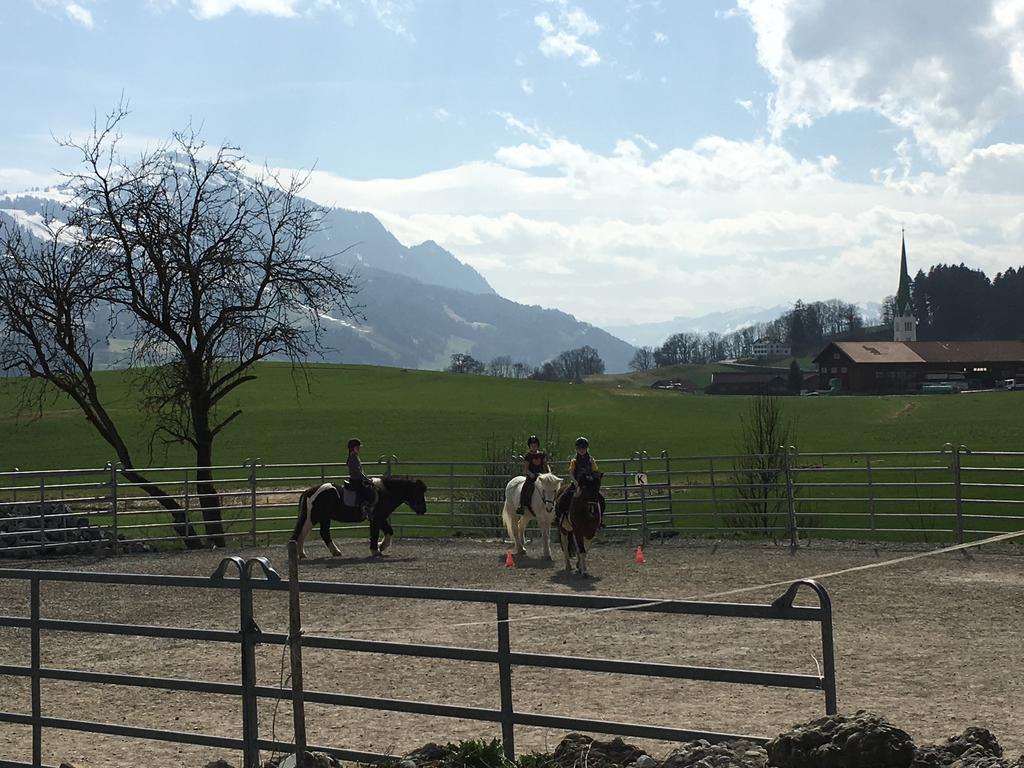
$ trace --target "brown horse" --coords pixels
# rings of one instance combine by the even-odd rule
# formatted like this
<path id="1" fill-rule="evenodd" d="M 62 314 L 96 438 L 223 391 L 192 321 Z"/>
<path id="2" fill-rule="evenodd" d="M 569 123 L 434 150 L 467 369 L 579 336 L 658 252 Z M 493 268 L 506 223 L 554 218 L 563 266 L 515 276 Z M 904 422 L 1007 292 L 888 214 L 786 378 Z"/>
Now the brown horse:
<path id="1" fill-rule="evenodd" d="M 589 575 L 586 568 L 586 541 L 592 539 L 600 526 L 602 516 L 600 486 L 603 473 L 595 472 L 584 476 L 580 479 L 578 495 L 570 488 L 564 492 L 569 497 L 567 513 L 561 516 L 558 523 L 560 541 L 563 554 L 566 572 L 571 572 L 571 558 L 576 557 L 576 571 L 583 576 Z"/>

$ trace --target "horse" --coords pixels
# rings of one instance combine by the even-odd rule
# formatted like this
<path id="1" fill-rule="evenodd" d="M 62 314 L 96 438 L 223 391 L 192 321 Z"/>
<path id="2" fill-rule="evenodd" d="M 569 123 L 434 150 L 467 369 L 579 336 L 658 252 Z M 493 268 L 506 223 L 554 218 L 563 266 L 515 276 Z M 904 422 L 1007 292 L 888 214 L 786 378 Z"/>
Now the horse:
<path id="1" fill-rule="evenodd" d="M 502 516 L 510 537 L 516 546 L 516 555 L 525 555 L 525 531 L 530 521 L 536 517 L 542 536 L 544 558 L 551 561 L 550 540 L 549 532 L 554 519 L 554 506 L 558 490 L 562 479 L 551 473 L 538 474 L 529 505 L 521 515 L 517 514 L 522 487 L 527 479 L 523 476 L 514 477 L 508 483 L 505 490 L 505 499 Z"/>
<path id="2" fill-rule="evenodd" d="M 600 525 L 602 513 L 600 487 L 603 472 L 593 472 L 580 478 L 578 496 L 571 488 L 563 493 L 569 496 L 568 511 L 558 519 L 559 534 L 566 572 L 572 572 L 571 558 L 576 557 L 577 572 L 582 576 L 587 576 L 586 561 L 586 542 L 594 537 Z"/>
<path id="3" fill-rule="evenodd" d="M 366 521 L 352 489 L 333 483 L 325 483 L 304 490 L 299 499 L 299 515 L 291 540 L 298 542 L 301 558 L 305 558 L 304 541 L 314 523 L 320 527 L 320 535 L 333 556 L 342 555 L 330 536 L 331 520 L 348 523 L 360 523 Z M 418 516 L 427 513 L 425 495 L 427 487 L 421 479 L 386 477 L 372 479 L 377 491 L 377 500 L 369 515 L 369 543 L 372 556 L 380 556 L 390 545 L 393 531 L 388 518 L 396 508 L 405 502 Z M 381 530 L 384 534 L 383 541 L 377 541 Z"/>

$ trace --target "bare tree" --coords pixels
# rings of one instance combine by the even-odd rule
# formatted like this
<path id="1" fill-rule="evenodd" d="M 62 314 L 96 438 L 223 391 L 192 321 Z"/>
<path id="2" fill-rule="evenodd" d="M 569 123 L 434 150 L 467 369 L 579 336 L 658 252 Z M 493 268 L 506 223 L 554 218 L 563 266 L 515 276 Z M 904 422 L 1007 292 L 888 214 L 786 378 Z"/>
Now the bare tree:
<path id="1" fill-rule="evenodd" d="M 640 372 L 649 370 L 655 367 L 654 350 L 651 346 L 640 346 L 636 351 L 629 363 L 630 369 Z"/>
<path id="2" fill-rule="evenodd" d="M 771 395 L 759 395 L 751 398 L 746 414 L 740 415 L 740 427 L 736 439 L 737 456 L 733 461 L 733 477 L 737 498 L 737 514 L 726 519 L 726 523 L 734 527 L 773 537 L 787 501 L 784 471 L 788 448 L 796 435 L 795 424 L 785 413 L 778 397 Z"/>
<path id="3" fill-rule="evenodd" d="M 513 374 L 513 361 L 509 355 L 504 355 L 493 358 L 487 366 L 487 375 L 497 377 L 511 377 Z"/>
<path id="4" fill-rule="evenodd" d="M 247 160 L 236 146 L 207 147 L 194 129 L 178 132 L 164 145 L 128 163 L 118 150 L 119 126 L 129 113 L 122 103 L 84 141 L 64 140 L 61 145 L 80 152 L 83 170 L 64 175 L 71 201 L 60 217 L 47 219 L 48 236 L 40 242 L 14 226 L 0 229 L 0 369 L 30 377 L 20 406 L 41 412 L 45 400 L 59 390 L 72 398 L 117 456 L 125 475 L 172 512 L 176 531 L 191 548 L 202 544 L 177 502 L 140 473 L 113 414 L 104 403 L 94 377 L 94 349 L 106 341 L 89 332 L 92 323 L 105 316 L 108 336 L 115 331 L 132 339 L 124 361 L 150 425 L 150 456 L 155 442 L 187 444 L 195 451 L 197 491 L 209 544 L 224 546 L 219 499 L 212 476 L 215 440 L 242 412 L 237 408 L 221 409 L 226 397 L 257 376 L 253 365 L 274 355 L 296 364 L 324 350 L 322 315 L 334 309 L 349 318 L 357 314 L 350 302 L 357 291 L 352 274 L 338 271 L 333 256 L 307 253 L 307 240 L 320 227 L 325 210 L 299 198 L 305 178 L 280 179 L 266 172 L 256 178 L 246 177 Z"/>

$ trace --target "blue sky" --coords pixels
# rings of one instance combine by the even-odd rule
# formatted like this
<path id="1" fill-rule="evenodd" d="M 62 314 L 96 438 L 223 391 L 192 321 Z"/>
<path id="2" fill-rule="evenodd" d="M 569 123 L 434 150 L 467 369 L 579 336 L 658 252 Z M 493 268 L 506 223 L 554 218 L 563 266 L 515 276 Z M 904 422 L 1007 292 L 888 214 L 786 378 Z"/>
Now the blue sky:
<path id="1" fill-rule="evenodd" d="M 1024 260 L 1024 0 L 620 0 L 502 0 L 9 0 L 0 7 L 0 69 L 6 92 L 0 139 L 0 189 L 16 190 L 51 181 L 53 168 L 67 168 L 75 157 L 55 146 L 50 134 L 80 134 L 124 93 L 131 105 L 124 146 L 138 152 L 190 121 L 201 123 L 208 142 L 237 142 L 254 162 L 288 170 L 317 166 L 308 193 L 320 202 L 372 211 L 407 245 L 432 238 L 481 271 L 504 296 L 560 308 L 599 325 L 654 320 L 739 307 L 831 298 L 873 302 L 894 291 L 900 227 L 906 227 L 911 269 L 954 259 L 994 272 Z"/>

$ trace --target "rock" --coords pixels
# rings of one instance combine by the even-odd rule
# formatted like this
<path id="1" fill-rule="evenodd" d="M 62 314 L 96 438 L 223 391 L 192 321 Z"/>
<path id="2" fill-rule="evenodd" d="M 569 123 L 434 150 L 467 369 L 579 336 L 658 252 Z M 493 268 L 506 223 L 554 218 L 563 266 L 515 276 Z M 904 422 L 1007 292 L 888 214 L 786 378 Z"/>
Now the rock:
<path id="1" fill-rule="evenodd" d="M 634 764 L 638 768 L 655 768 L 658 764 L 657 760 L 646 754 L 642 754 L 637 759 Z"/>
<path id="2" fill-rule="evenodd" d="M 235 765 L 223 759 L 219 759 L 206 763 L 205 768 L 236 768 Z"/>
<path id="3" fill-rule="evenodd" d="M 767 753 L 763 747 L 747 741 L 740 741 L 717 744 L 712 744 L 705 740 L 699 740 L 682 744 L 674 748 L 662 764 L 662 768 L 687 768 L 691 766 L 695 768 L 764 768 L 767 761 Z"/>
<path id="4" fill-rule="evenodd" d="M 403 759 L 397 763 L 397 768 L 417 768 L 417 764 L 413 760 L 409 759 Z"/>
<path id="5" fill-rule="evenodd" d="M 780 768 L 909 768 L 915 757 L 915 748 L 910 736 L 881 717 L 864 711 L 859 711 L 853 716 L 834 715 L 818 719 L 779 735 L 767 745 L 768 765 Z"/>
<path id="6" fill-rule="evenodd" d="M 640 757 L 646 755 L 644 751 L 624 742 L 618 736 L 609 742 L 598 741 L 579 733 L 573 733 L 566 736 L 556 748 L 552 756 L 553 762 L 560 768 L 577 768 L 584 765 L 588 768 L 619 768 L 638 761 Z"/>
<path id="7" fill-rule="evenodd" d="M 1013 763 L 1007 760 L 1002 759 L 1003 751 L 995 736 L 986 728 L 972 726 L 965 729 L 961 735 L 948 738 L 944 744 L 921 747 L 917 751 L 912 768 L 1010 768 L 1021 763 L 1021 759 Z"/>
<path id="8" fill-rule="evenodd" d="M 416 750 L 407 754 L 402 762 L 411 762 L 414 768 L 418 766 L 434 764 L 444 759 L 448 753 L 446 749 L 435 743 L 431 742 Z"/>

